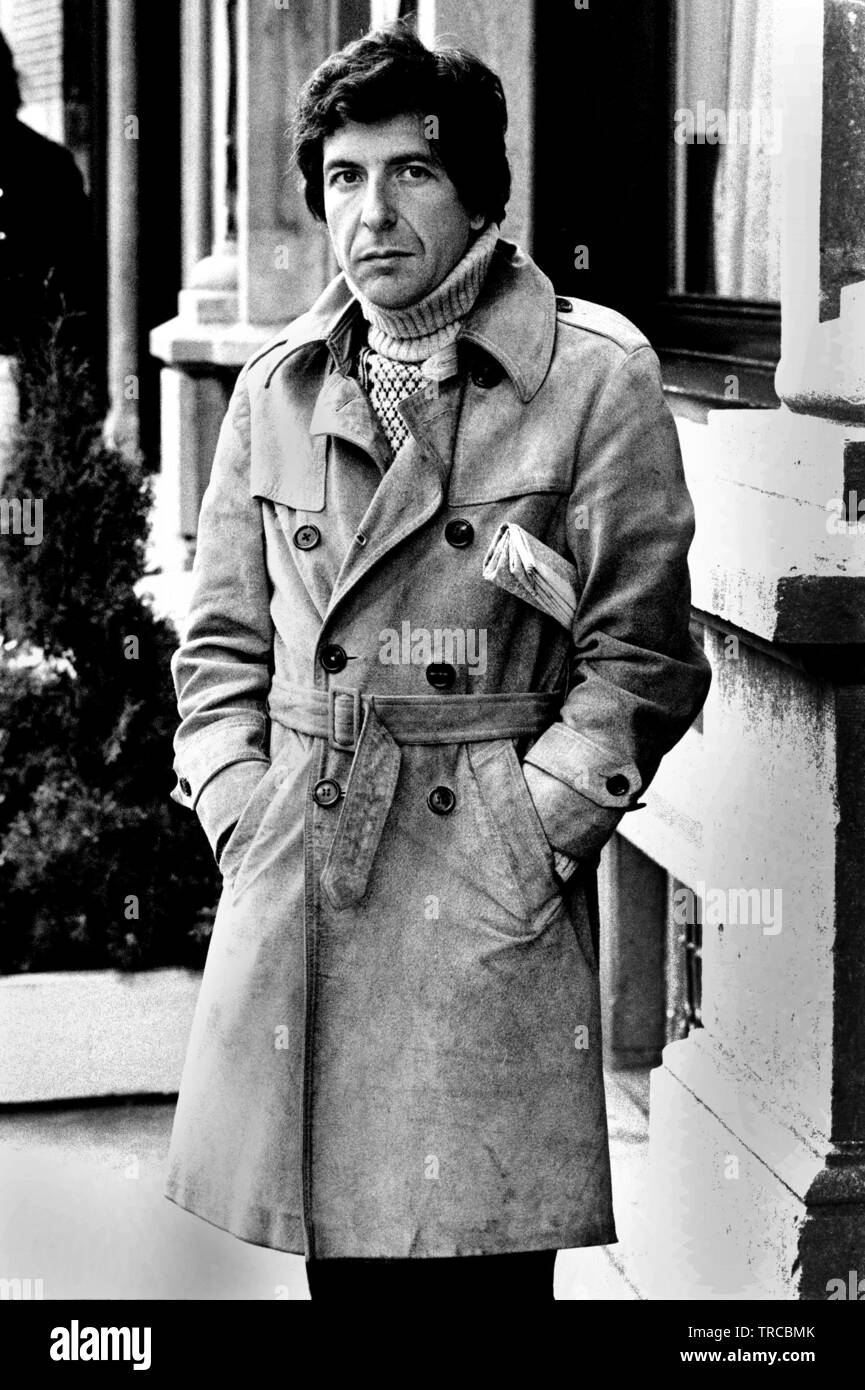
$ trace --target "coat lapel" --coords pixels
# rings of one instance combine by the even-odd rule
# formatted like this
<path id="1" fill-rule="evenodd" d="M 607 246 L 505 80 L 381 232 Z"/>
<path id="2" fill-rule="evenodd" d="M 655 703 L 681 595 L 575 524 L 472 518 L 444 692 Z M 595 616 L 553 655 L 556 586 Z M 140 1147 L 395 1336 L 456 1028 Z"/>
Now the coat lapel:
<path id="1" fill-rule="evenodd" d="M 329 436 L 343 439 L 364 451 L 372 458 L 382 476 L 386 471 L 389 448 L 387 440 L 367 397 L 356 380 L 334 370 L 328 375 L 316 401 L 308 431 L 312 437 Z"/>
<path id="2" fill-rule="evenodd" d="M 324 621 L 329 620 L 339 606 L 376 564 L 427 522 L 441 508 L 453 452 L 453 440 L 461 391 L 454 382 L 430 400 L 422 390 L 403 402 L 400 407 L 411 434 L 385 473 L 360 523 L 359 534 L 365 537 L 365 544 L 351 548 L 338 574 Z M 361 392 L 367 411 L 372 409 Z"/>

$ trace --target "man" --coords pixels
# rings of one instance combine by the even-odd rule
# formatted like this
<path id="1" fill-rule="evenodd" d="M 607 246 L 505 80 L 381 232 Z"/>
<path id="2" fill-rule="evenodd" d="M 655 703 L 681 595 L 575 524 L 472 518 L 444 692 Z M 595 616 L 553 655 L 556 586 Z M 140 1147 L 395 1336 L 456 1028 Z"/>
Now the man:
<path id="1" fill-rule="evenodd" d="M 62 320 L 63 342 L 83 353 L 92 352 L 93 326 L 86 317 L 92 308 L 93 249 L 91 244 L 89 206 L 81 176 L 70 152 L 17 119 L 22 103 L 19 81 L 10 47 L 0 32 L 0 355 L 22 354 L 27 362 Z"/>
<path id="2" fill-rule="evenodd" d="M 594 876 L 598 852 L 704 702 L 708 666 L 689 636 L 688 548 L 694 519 L 654 352 L 631 323 L 602 307 L 560 298 L 530 257 L 497 235 L 509 191 L 501 83 L 479 60 L 451 48 L 430 53 L 405 29 L 370 34 L 324 62 L 300 94 L 296 149 L 310 211 L 325 222 L 342 272 L 313 307 L 244 367 L 223 428 L 201 517 L 189 623 L 173 664 L 182 720 L 176 740 L 177 798 L 197 811 L 225 878 L 180 1093 L 167 1192 L 174 1201 L 248 1241 L 306 1254 L 312 1297 L 460 1294 L 551 1300 L 555 1250 L 615 1241 L 601 1059 Z"/>

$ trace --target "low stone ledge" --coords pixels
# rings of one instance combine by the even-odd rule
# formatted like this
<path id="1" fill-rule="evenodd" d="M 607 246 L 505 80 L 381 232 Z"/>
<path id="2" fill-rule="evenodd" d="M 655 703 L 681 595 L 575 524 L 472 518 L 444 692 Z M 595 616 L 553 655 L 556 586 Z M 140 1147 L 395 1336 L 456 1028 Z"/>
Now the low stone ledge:
<path id="1" fill-rule="evenodd" d="M 168 967 L 132 973 L 106 970 L 37 973 L 0 977 L 0 1105 L 120 1095 L 169 1095 L 177 1092 L 201 976 L 199 971 Z"/>

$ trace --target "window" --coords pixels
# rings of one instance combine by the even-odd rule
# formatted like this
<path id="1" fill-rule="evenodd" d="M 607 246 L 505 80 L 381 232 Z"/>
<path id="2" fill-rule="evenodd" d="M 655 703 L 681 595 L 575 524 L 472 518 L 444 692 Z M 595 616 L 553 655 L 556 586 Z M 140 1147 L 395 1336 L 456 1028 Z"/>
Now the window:
<path id="1" fill-rule="evenodd" d="M 673 136 L 673 225 L 670 291 L 772 303 L 780 297 L 780 150 L 783 128 L 774 69 L 774 0 L 676 0 Z"/>
<path id="2" fill-rule="evenodd" d="M 671 404 L 676 411 L 703 420 L 708 408 L 779 406 L 773 380 L 780 354 L 778 170 L 771 32 L 767 15 L 773 0 L 608 0 L 584 10 L 537 1 L 533 224 L 533 255 L 561 293 L 611 306 L 638 324 L 658 351 Z M 684 105 L 693 109 L 693 143 L 678 143 L 676 114 Z M 754 106 L 765 113 L 755 131 L 745 120 Z M 737 110 L 732 132 L 726 111 Z"/>
<path id="3" fill-rule="evenodd" d="M 668 293 L 659 308 L 654 328 L 669 393 L 703 407 L 775 406 L 774 373 L 780 352 L 781 145 L 783 126 L 774 61 L 776 10 L 775 0 L 670 0 L 671 60 L 668 76 L 672 129 Z"/>

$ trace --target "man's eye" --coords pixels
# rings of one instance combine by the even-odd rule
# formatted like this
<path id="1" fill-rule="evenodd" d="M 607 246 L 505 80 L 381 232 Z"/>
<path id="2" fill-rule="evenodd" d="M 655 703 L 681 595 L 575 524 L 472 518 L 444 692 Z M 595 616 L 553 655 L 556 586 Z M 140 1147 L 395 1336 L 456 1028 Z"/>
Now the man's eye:
<path id="1" fill-rule="evenodd" d="M 338 183 L 353 185 L 354 181 L 360 178 L 358 171 L 346 169 L 344 170 L 335 171 L 331 178 L 332 183 L 340 184 Z"/>
<path id="2" fill-rule="evenodd" d="M 409 176 L 409 181 L 419 181 L 431 177 L 429 169 L 423 165 L 410 165 L 405 167 L 403 172 Z"/>

